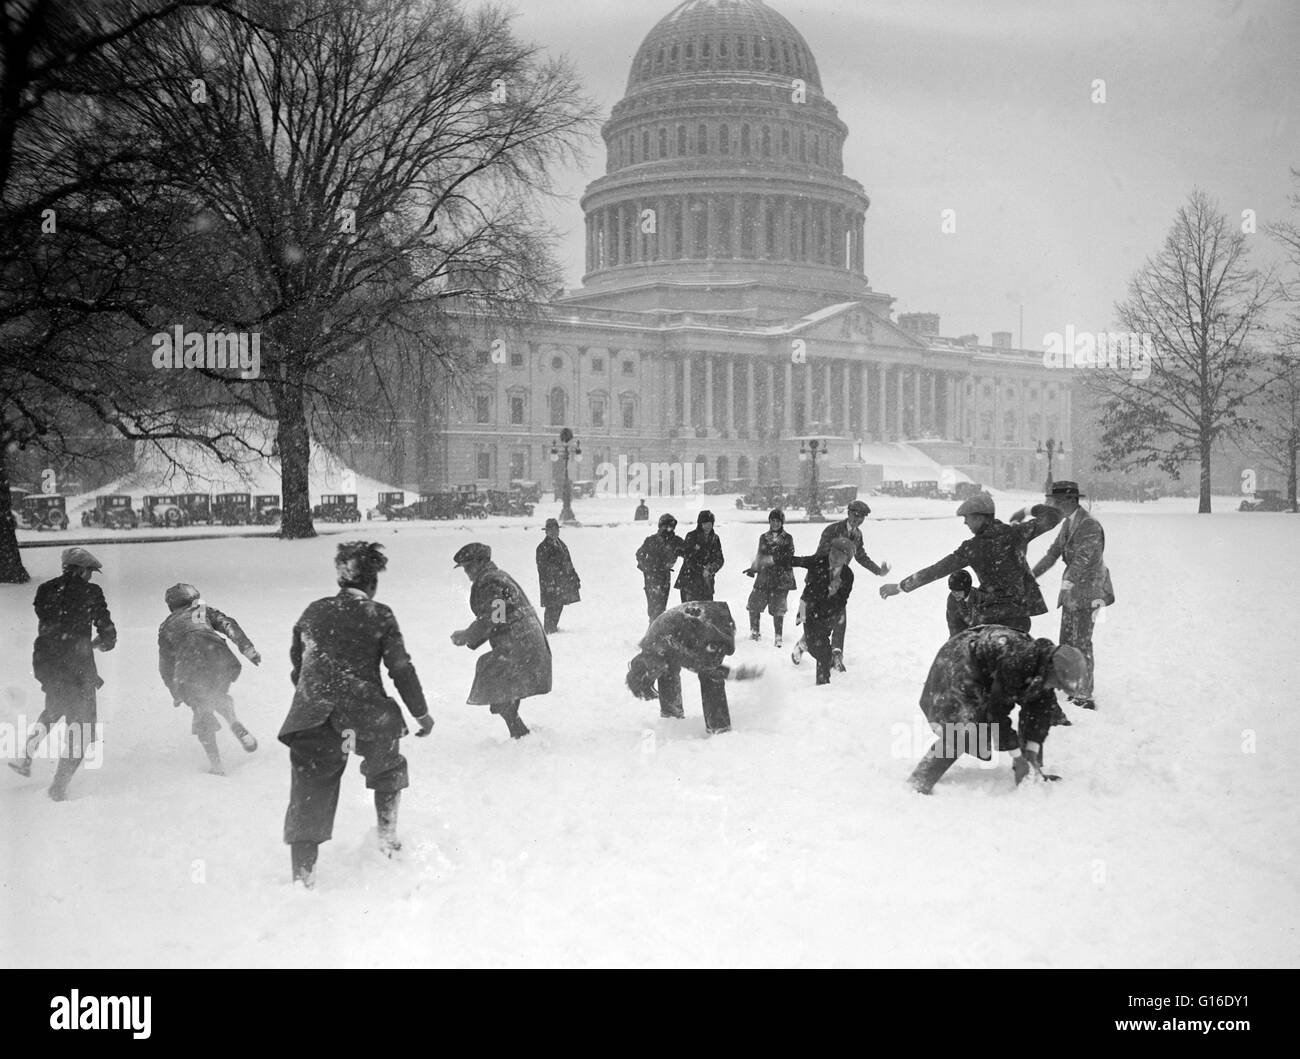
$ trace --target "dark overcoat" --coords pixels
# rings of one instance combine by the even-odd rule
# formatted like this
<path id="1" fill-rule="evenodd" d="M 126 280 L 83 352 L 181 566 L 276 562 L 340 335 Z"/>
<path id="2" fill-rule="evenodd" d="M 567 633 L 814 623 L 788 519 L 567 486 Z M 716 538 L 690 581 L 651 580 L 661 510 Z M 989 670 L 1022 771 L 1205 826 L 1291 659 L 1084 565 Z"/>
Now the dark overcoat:
<path id="1" fill-rule="evenodd" d="M 487 642 L 492 649 L 477 661 L 475 679 L 467 702 L 492 705 L 549 693 L 552 687 L 552 658 L 545 631 L 526 595 L 512 577 L 489 561 L 484 563 L 471 588 L 470 605 L 476 620 L 466 629 L 466 645 L 474 649 Z"/>
<path id="2" fill-rule="evenodd" d="M 296 686 L 291 706 L 278 738 L 289 745 L 291 734 L 327 723 L 339 733 L 352 730 L 360 740 L 391 741 L 408 733 L 397 702 L 386 694 L 379 669 L 381 659 L 412 716 L 427 714 L 427 705 L 396 619 L 391 609 L 356 588 L 342 588 L 337 595 L 310 603 L 294 627 L 291 649 L 291 679 Z"/>
<path id="3" fill-rule="evenodd" d="M 209 688 L 224 693 L 242 672 L 241 664 L 227 645 L 227 637 L 244 652 L 252 651 L 253 645 L 236 621 L 216 609 L 197 599 L 187 606 L 172 612 L 158 630 L 159 672 L 169 691 L 175 696 L 185 687 Z"/>
<path id="4" fill-rule="evenodd" d="M 668 609 L 652 621 L 639 645 L 646 654 L 655 656 L 670 666 L 697 672 L 718 667 L 722 659 L 735 651 L 735 624 L 727 603 L 718 601 L 696 601 L 682 604 Z M 715 645 L 715 650 L 706 650 L 710 644 Z"/>
<path id="5" fill-rule="evenodd" d="M 856 528 L 850 527 L 847 518 L 827 526 L 822 532 L 815 555 L 828 555 L 832 543 L 838 538 L 845 538 L 853 543 L 855 550 L 854 557 L 858 563 L 877 576 L 881 576 L 883 572 L 881 567 L 871 559 L 865 550 L 864 537 L 860 526 Z"/>
<path id="6" fill-rule="evenodd" d="M 760 535 L 755 563 L 756 574 L 754 588 L 758 592 L 789 591 L 797 587 L 792 570 L 794 551 L 793 539 L 786 530 L 768 531 Z"/>
<path id="7" fill-rule="evenodd" d="M 646 538 L 636 552 L 637 567 L 642 571 L 646 588 L 667 588 L 672 578 L 673 567 L 682 553 L 686 543 L 672 531 L 666 533 L 658 532 Z"/>
<path id="8" fill-rule="evenodd" d="M 706 537 L 703 530 L 698 527 L 686 534 L 682 551 L 683 561 L 674 586 L 695 597 L 711 599 L 714 591 L 714 577 L 724 564 L 721 542 L 716 532 L 712 532 Z"/>
<path id="9" fill-rule="evenodd" d="M 1064 559 L 1065 565 L 1057 606 L 1068 609 L 1092 609 L 1094 600 L 1100 600 L 1104 606 L 1113 605 L 1115 598 L 1110 574 L 1104 560 L 1105 536 L 1101 523 L 1081 508 L 1073 517 L 1064 521 L 1056 538 L 1045 554 L 1033 567 L 1033 575 L 1038 578 L 1060 558 Z"/>
<path id="10" fill-rule="evenodd" d="M 1054 643 L 1000 625 L 980 625 L 958 633 L 941 646 L 928 674 L 920 700 L 920 707 L 931 725 L 979 723 L 1003 725 L 1013 708 L 1020 705 L 1020 738 L 1042 743 L 1050 728 L 1056 702 L 1054 690 L 1043 687 L 1042 674 L 1048 666 Z"/>
<path id="11" fill-rule="evenodd" d="M 978 622 L 992 624 L 1043 614 L 1048 612 L 1042 594 L 1027 562 L 1026 552 L 1029 541 L 1055 527 L 1061 519 L 1060 511 L 1047 505 L 1037 505 L 1032 510 L 1033 517 L 1021 523 L 1009 524 L 993 519 L 944 559 L 905 578 L 898 585 L 906 593 L 968 567 L 977 575 L 980 588 Z"/>
<path id="12" fill-rule="evenodd" d="M 847 562 L 839 571 L 838 583 L 834 588 L 829 555 L 793 556 L 792 564 L 808 570 L 801 598 L 804 604 L 804 620 L 807 625 L 834 625 L 844 621 L 847 601 L 853 589 L 854 575 Z"/>
<path id="13" fill-rule="evenodd" d="M 116 631 L 101 587 L 70 572 L 39 585 L 33 605 L 38 619 L 38 633 L 33 646 L 32 671 L 47 693 L 47 707 L 61 705 L 79 714 L 69 719 L 94 723 L 95 691 L 102 683 L 98 676 L 92 645 L 92 627 L 104 649 L 112 649 L 116 643 Z"/>
<path id="14" fill-rule="evenodd" d="M 574 568 L 567 546 L 560 538 L 547 536 L 541 541 L 536 550 L 536 559 L 539 581 L 540 604 L 543 608 L 573 604 L 580 601 L 580 579 Z"/>

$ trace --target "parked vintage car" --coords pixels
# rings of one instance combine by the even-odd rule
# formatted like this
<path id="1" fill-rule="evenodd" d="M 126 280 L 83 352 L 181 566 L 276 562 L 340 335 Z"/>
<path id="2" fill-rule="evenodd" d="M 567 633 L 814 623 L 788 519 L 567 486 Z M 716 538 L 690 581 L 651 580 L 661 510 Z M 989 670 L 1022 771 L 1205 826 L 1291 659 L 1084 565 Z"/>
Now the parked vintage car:
<path id="1" fill-rule="evenodd" d="M 516 491 L 490 490 L 486 491 L 486 502 L 488 513 L 495 516 L 532 516 L 534 509 L 534 504 L 525 502 Z"/>
<path id="2" fill-rule="evenodd" d="M 829 507 L 837 511 L 845 509 L 847 505 L 857 498 L 859 490 L 858 486 L 851 484 L 827 484 L 821 491 L 824 496 L 822 505 L 824 509 Z"/>
<path id="3" fill-rule="evenodd" d="M 1287 498 L 1281 495 L 1280 490 L 1270 489 L 1256 490 L 1252 497 L 1244 498 L 1239 505 L 1239 511 L 1287 512 L 1291 511 L 1291 505 Z"/>
<path id="4" fill-rule="evenodd" d="M 431 520 L 449 520 L 457 517 L 457 493 L 450 491 L 436 491 L 428 493 L 422 493 L 417 503 L 413 506 L 415 510 L 415 517 Z"/>
<path id="5" fill-rule="evenodd" d="M 346 523 L 359 522 L 361 518 L 356 494 L 322 494 L 320 503 L 312 508 L 312 517 L 321 521 Z"/>
<path id="6" fill-rule="evenodd" d="M 93 508 L 82 513 L 82 525 L 89 527 L 100 527 L 112 529 L 135 529 L 141 522 L 132 505 L 132 498 L 127 495 L 114 494 L 95 497 Z"/>
<path id="7" fill-rule="evenodd" d="M 488 514 L 487 498 L 480 495 L 477 485 L 457 485 L 456 490 L 456 517 L 463 518 L 486 518 Z"/>
<path id="8" fill-rule="evenodd" d="M 22 497 L 20 505 L 15 508 L 16 523 L 21 528 L 27 529 L 60 531 L 67 528 L 69 520 L 66 511 L 66 499 L 63 495 L 43 494 L 30 494 Z"/>
<path id="9" fill-rule="evenodd" d="M 510 483 L 511 490 L 518 492 L 521 500 L 525 503 L 540 504 L 542 490 L 539 482 L 530 480 L 514 479 Z"/>
<path id="10" fill-rule="evenodd" d="M 216 496 L 212 506 L 212 519 L 226 526 L 240 526 L 250 524 L 253 520 L 250 493 L 227 493 Z"/>
<path id="11" fill-rule="evenodd" d="M 179 495 L 175 497 L 176 502 L 181 506 L 186 515 L 186 524 L 204 524 L 211 525 L 215 522 L 212 507 L 212 500 L 210 494 L 189 493 Z"/>
<path id="12" fill-rule="evenodd" d="M 155 527 L 178 528 L 188 524 L 188 515 L 178 496 L 162 495 L 146 495 L 142 507 L 142 520 Z"/>
<path id="13" fill-rule="evenodd" d="M 590 498 L 594 498 L 595 494 L 595 482 L 592 480 L 571 481 L 571 494 L 573 499 Z"/>
<path id="14" fill-rule="evenodd" d="M 388 521 L 396 520 L 406 520 L 416 517 L 415 507 L 406 505 L 404 491 L 385 491 L 378 494 L 377 504 L 367 512 L 367 518 L 383 518 Z"/>
<path id="15" fill-rule="evenodd" d="M 758 485 L 736 499 L 736 507 L 743 510 L 759 510 L 768 511 L 775 507 L 786 507 L 787 486 L 776 484 Z"/>
<path id="16" fill-rule="evenodd" d="M 259 525 L 272 525 L 281 521 L 282 513 L 280 496 L 276 494 L 262 494 L 255 497 L 253 503 L 253 520 Z"/>

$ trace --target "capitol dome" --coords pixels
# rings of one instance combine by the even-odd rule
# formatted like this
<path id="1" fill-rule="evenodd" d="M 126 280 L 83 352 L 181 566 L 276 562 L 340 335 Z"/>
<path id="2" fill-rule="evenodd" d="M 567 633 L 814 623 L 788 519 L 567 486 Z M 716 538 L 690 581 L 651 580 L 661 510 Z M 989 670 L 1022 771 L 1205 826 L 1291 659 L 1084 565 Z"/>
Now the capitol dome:
<path id="1" fill-rule="evenodd" d="M 804 38 L 785 17 L 760 0 L 686 0 L 661 19 L 647 34 L 634 57 L 625 92 L 602 129 L 607 155 L 606 174 L 589 185 L 581 203 L 587 220 L 587 266 L 582 288 L 565 300 L 630 309 L 687 308 L 771 316 L 873 297 L 865 275 L 864 224 L 869 201 L 861 185 L 843 173 L 843 146 L 849 131 L 824 93 L 818 65 Z"/>
<path id="2" fill-rule="evenodd" d="M 759 0 L 687 0 L 663 18 L 646 37 L 634 60 L 628 82 L 628 89 L 660 79 L 711 72 L 774 74 L 800 79 L 821 89 L 818 67 L 803 37 L 786 18 Z"/>

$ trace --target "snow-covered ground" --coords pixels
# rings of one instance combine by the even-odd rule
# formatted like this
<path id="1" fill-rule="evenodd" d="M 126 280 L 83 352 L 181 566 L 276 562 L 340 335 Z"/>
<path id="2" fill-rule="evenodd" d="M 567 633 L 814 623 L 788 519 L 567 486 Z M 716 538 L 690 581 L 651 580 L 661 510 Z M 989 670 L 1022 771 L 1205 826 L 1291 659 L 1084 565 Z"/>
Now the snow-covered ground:
<path id="1" fill-rule="evenodd" d="M 1075 726 L 1054 731 L 1045 754 L 1064 782 L 1015 790 L 1006 757 L 990 770 L 967 758 L 925 799 L 902 784 L 928 739 L 916 702 L 927 667 L 945 635 L 942 584 L 882 602 L 877 579 L 858 569 L 843 677 L 815 689 L 811 659 L 798 668 L 772 646 L 770 617 L 761 644 L 741 641 L 736 660 L 767 663 L 762 681 L 728 686 L 735 731 L 706 739 L 695 680 L 686 676 L 687 720 L 669 722 L 625 691 L 622 677 L 646 622 L 633 551 L 649 527 L 630 522 L 631 501 L 579 501 L 586 527 L 564 531 L 583 582 L 584 602 L 566 610 L 554 649 L 555 691 L 521 710 L 536 734 L 516 744 L 486 708 L 464 705 L 476 656 L 447 639 L 468 621 L 468 584 L 450 557 L 463 542 L 484 539 L 502 566 L 535 592 L 534 551 L 549 501 L 530 519 L 443 524 L 364 523 L 346 535 L 382 541 L 392 560 L 379 592 L 400 619 L 438 723 L 430 739 L 405 741 L 413 781 L 401 808 L 402 860 L 387 862 L 377 852 L 371 799 L 355 766 L 345 776 L 334 841 L 323 847 L 314 894 L 292 889 L 280 831 L 288 790 L 288 753 L 274 738 L 290 700 L 287 651 L 291 624 L 310 600 L 333 592 L 333 536 L 307 542 L 242 539 L 96 546 L 120 638 L 117 651 L 100 656 L 103 767 L 80 771 L 64 804 L 45 797 L 54 763 L 39 759 L 31 781 L 0 769 L 0 963 L 6 966 L 843 965 L 898 966 L 1285 966 L 1300 959 L 1300 828 L 1297 824 L 1299 519 L 1283 514 L 1237 514 L 1226 497 L 1213 517 L 1195 516 L 1194 501 L 1100 505 L 1118 600 L 1096 632 L 1099 712 L 1069 710 Z M 251 757 L 221 733 L 229 776 L 206 775 L 203 752 L 157 677 L 155 636 L 165 587 L 178 580 L 197 582 L 209 602 L 237 617 L 267 658 L 234 686 L 239 713 L 263 744 Z M 873 498 L 867 550 L 902 576 L 950 551 L 966 534 L 947 503 Z M 33 585 L 0 587 L 0 723 L 35 718 L 41 695 L 30 675 L 34 583 L 57 573 L 57 549 L 27 550 Z M 711 498 L 728 560 L 718 587 L 743 627 L 748 564 L 764 515 L 736 511 L 730 498 Z M 821 527 L 792 525 L 798 548 L 810 550 Z M 1035 620 L 1035 633 L 1056 637 L 1056 614 Z M 675 505 L 684 531 L 700 505 Z M 1054 601 L 1060 566 L 1042 580 Z"/>

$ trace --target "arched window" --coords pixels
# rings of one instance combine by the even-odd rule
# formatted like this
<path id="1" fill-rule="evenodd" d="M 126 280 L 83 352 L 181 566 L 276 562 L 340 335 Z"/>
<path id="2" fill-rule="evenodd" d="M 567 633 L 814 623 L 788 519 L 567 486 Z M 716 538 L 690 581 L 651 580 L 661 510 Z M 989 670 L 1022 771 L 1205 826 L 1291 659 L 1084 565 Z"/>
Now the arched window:
<path id="1" fill-rule="evenodd" d="M 715 477 L 721 481 L 725 482 L 728 480 L 729 466 L 729 460 L 727 456 L 723 455 L 716 458 L 715 467 Z"/>
<path id="2" fill-rule="evenodd" d="M 799 156 L 800 160 L 806 162 L 807 160 L 807 154 L 806 135 L 802 130 L 799 134 Z"/>
<path id="3" fill-rule="evenodd" d="M 719 41 L 718 50 L 719 57 L 723 59 L 728 58 L 729 54 L 728 44 L 727 40 L 724 38 Z"/>
<path id="4" fill-rule="evenodd" d="M 650 130 L 643 130 L 642 137 L 641 161 L 645 162 L 650 160 L 651 148 Z"/>
<path id="5" fill-rule="evenodd" d="M 765 126 L 762 131 L 762 153 L 763 157 L 767 158 L 771 157 L 772 151 L 772 140 L 770 128 Z"/>
<path id="6" fill-rule="evenodd" d="M 697 129 L 697 144 L 696 148 L 697 154 L 703 155 L 708 153 L 708 131 L 706 125 L 700 124 Z"/>
<path id="7" fill-rule="evenodd" d="M 727 156 L 730 152 L 730 131 L 728 125 L 724 124 L 719 127 L 719 135 L 718 139 L 719 147 L 719 153 Z"/>
<path id="8" fill-rule="evenodd" d="M 694 45 L 692 41 L 687 41 L 684 47 L 684 59 L 687 61 L 694 61 Z"/>
<path id="9" fill-rule="evenodd" d="M 706 39 L 702 44 L 701 55 L 702 53 L 702 59 L 707 60 L 711 58 L 711 42 Z"/>
<path id="10" fill-rule="evenodd" d="M 736 466 L 736 476 L 740 479 L 746 479 L 749 474 L 749 456 L 741 455 L 737 457 Z"/>
<path id="11" fill-rule="evenodd" d="M 790 132 L 788 128 L 781 129 L 781 153 L 783 157 L 790 158 L 791 144 Z"/>
<path id="12" fill-rule="evenodd" d="M 550 426 L 565 426 L 567 417 L 567 398 L 565 390 L 561 387 L 557 386 L 552 388 L 549 399 L 550 411 Z"/>
<path id="13" fill-rule="evenodd" d="M 658 136 L 659 158 L 665 158 L 668 156 L 668 133 L 666 128 L 661 127 L 658 132 Z"/>
<path id="14" fill-rule="evenodd" d="M 751 152 L 751 136 L 750 127 L 747 123 L 741 126 L 740 141 L 740 153 L 747 157 Z"/>
<path id="15" fill-rule="evenodd" d="M 819 165 L 821 164 L 821 156 L 820 139 L 818 136 L 814 136 L 813 141 L 813 158 L 814 164 Z"/>
<path id="16" fill-rule="evenodd" d="M 688 136 L 686 127 L 680 124 L 677 128 L 677 156 L 685 156 L 688 151 Z"/>

